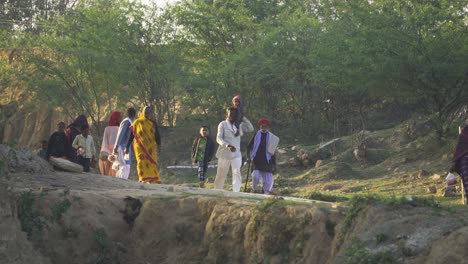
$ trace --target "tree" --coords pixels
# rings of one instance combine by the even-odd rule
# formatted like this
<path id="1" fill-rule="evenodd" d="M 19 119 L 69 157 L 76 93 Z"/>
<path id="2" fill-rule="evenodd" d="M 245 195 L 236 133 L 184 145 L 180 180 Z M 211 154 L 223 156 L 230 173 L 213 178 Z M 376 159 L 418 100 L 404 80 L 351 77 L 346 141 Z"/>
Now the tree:
<path id="1" fill-rule="evenodd" d="M 139 29 L 142 25 L 143 14 L 139 5 L 116 0 L 101 0 L 84 4 L 80 4 L 75 10 L 50 21 L 48 34 L 35 38 L 38 45 L 32 48 L 29 57 L 29 61 L 37 71 L 31 76 L 29 88 L 36 98 L 44 100 L 55 106 L 61 107 L 71 116 L 84 113 L 91 118 L 94 123 L 98 124 L 107 111 L 103 106 L 115 107 L 126 83 L 132 78 L 127 74 L 133 72 L 127 63 L 132 55 L 125 51 L 134 49 L 140 40 Z M 101 129 L 98 125 L 98 135 Z"/>

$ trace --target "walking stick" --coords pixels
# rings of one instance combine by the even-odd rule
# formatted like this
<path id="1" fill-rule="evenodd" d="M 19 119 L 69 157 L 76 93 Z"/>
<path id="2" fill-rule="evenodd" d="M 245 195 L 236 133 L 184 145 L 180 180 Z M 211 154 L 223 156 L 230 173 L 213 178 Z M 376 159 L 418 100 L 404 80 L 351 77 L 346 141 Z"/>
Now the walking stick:
<path id="1" fill-rule="evenodd" d="M 248 161 L 247 174 L 245 184 L 243 193 L 244 192 L 248 191 L 247 190 L 247 185 L 250 172 L 251 164 L 251 160 L 249 163 Z"/>

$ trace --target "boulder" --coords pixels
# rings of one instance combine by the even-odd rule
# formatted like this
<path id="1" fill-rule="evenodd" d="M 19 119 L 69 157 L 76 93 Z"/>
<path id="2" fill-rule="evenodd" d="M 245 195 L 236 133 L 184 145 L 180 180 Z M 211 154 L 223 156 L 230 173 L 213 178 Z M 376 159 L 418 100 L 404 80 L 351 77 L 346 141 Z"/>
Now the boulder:
<path id="1" fill-rule="evenodd" d="M 80 165 L 62 158 L 57 158 L 51 157 L 49 161 L 52 165 L 62 170 L 66 171 L 79 173 L 83 172 L 83 166 Z"/>

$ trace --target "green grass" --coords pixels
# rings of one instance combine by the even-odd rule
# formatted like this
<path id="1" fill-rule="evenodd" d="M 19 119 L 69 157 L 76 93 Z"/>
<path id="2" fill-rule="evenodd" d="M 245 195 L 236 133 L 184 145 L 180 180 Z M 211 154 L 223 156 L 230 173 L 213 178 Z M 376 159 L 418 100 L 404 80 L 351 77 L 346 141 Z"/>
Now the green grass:
<path id="1" fill-rule="evenodd" d="M 93 235 L 95 243 L 97 244 L 98 250 L 97 254 L 93 260 L 92 259 L 91 264 L 108 264 L 115 263 L 116 260 L 114 255 L 112 253 L 112 242 L 109 238 L 104 228 L 96 228 Z"/>
<path id="2" fill-rule="evenodd" d="M 363 242 L 355 238 L 351 243 L 351 244 L 346 250 L 345 254 L 346 258 L 346 262 L 344 263 L 351 264 L 395 264 L 399 263 L 395 256 L 389 251 L 385 251 L 376 253 L 372 253 L 368 250 Z"/>
<path id="3" fill-rule="evenodd" d="M 43 232 L 45 225 L 43 218 L 39 210 L 35 206 L 35 195 L 31 192 L 25 192 L 21 193 L 17 202 L 17 207 L 18 217 L 20 221 L 22 231 L 26 232 L 28 239 L 33 240 L 39 240 L 42 238 Z"/>
<path id="4" fill-rule="evenodd" d="M 64 199 L 64 200 L 58 202 L 52 206 L 51 211 L 51 220 L 55 222 L 59 222 L 62 218 L 62 215 L 70 208 L 71 204 L 71 203 L 68 199 Z"/>
<path id="5" fill-rule="evenodd" d="M 348 231 L 352 225 L 355 219 L 361 211 L 370 205 L 382 204 L 394 208 L 422 207 L 428 207 L 438 209 L 443 209 L 442 205 L 433 197 L 404 196 L 386 195 L 367 194 L 367 195 L 353 195 L 347 204 L 348 205 L 344 220 L 340 225 L 338 235 L 340 239 L 343 239 Z"/>
<path id="6" fill-rule="evenodd" d="M 412 138 L 405 143 L 401 143 L 402 136 L 406 129 L 407 123 L 403 123 L 395 127 L 378 131 L 372 131 L 365 137 L 368 144 L 369 160 L 367 166 L 362 167 L 352 154 L 357 138 L 356 134 L 343 137 L 336 143 L 335 156 L 325 159 L 322 167 L 305 169 L 287 165 L 279 167 L 279 172 L 274 175 L 275 179 L 273 190 L 280 195 L 336 202 L 343 202 L 355 195 L 377 195 L 402 197 L 408 195 L 420 197 L 428 197 L 427 188 L 433 184 L 438 189 L 443 187 L 443 179 L 439 181 L 432 180 L 429 175 L 421 179 L 416 177 L 420 169 L 428 170 L 431 175 L 436 173 L 444 177 L 454 145 L 457 137 L 450 137 L 439 140 L 435 138 L 435 133 L 423 131 L 423 135 L 418 138 Z M 197 170 L 174 170 L 172 175 L 162 177 L 164 183 L 194 187 L 198 186 Z M 458 202 L 459 198 L 436 197 L 435 201 L 442 206 L 451 206 Z M 205 188 L 212 188 L 217 169 L 208 169 L 208 181 Z M 299 147 L 313 153 L 318 148 L 320 144 L 298 144 Z M 232 190 L 231 177 L 229 174 L 224 185 L 224 190 Z M 286 160 L 296 155 L 292 150 L 282 159 Z M 246 176 L 246 168 L 243 168 L 242 175 L 244 180 Z M 248 188 L 251 188 L 251 176 L 249 176 Z M 244 190 L 244 181 L 241 188 Z"/>

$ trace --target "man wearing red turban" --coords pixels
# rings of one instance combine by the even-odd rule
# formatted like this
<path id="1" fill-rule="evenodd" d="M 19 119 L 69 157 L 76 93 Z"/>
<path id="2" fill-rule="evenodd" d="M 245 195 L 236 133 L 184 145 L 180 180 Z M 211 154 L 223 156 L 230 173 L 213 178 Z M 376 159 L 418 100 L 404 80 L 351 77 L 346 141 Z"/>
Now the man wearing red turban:
<path id="1" fill-rule="evenodd" d="M 247 156 L 252 165 L 253 170 L 252 174 L 253 182 L 253 191 L 258 192 L 258 183 L 262 182 L 264 194 L 270 194 L 274 183 L 273 172 L 275 170 L 276 166 L 275 152 L 279 142 L 279 138 L 269 131 L 271 123 L 267 118 L 262 118 L 258 120 L 257 124 L 260 128 L 254 137 L 250 141 L 247 147 Z"/>

